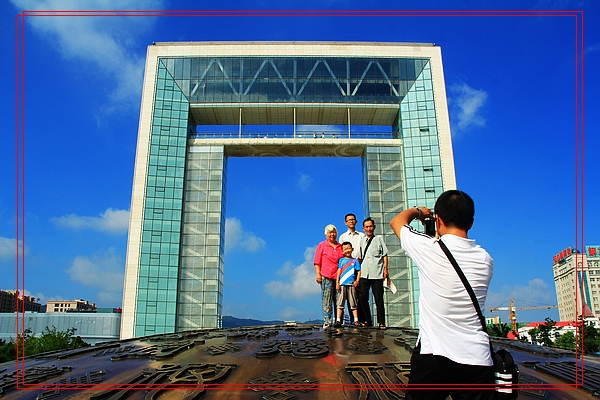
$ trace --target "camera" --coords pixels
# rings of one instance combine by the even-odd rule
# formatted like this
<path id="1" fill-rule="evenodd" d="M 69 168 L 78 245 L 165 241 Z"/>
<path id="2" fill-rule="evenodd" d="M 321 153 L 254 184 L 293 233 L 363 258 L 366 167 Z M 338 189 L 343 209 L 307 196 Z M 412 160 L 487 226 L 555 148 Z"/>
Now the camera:
<path id="1" fill-rule="evenodd" d="M 427 234 L 429 236 L 434 237 L 436 233 L 436 223 L 435 219 L 426 219 L 425 221 L 424 219 L 425 229 L 425 234 Z"/>

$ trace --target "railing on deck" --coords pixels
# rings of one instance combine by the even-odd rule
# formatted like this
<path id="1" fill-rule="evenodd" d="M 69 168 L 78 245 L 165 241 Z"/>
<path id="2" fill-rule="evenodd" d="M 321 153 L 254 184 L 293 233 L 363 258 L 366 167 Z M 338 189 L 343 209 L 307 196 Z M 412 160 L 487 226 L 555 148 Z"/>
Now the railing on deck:
<path id="1" fill-rule="evenodd" d="M 351 132 L 349 136 L 347 132 L 297 132 L 295 133 L 287 131 L 268 131 L 264 132 L 241 132 L 241 136 L 239 132 L 206 132 L 188 133 L 188 139 L 249 139 L 253 138 L 258 139 L 265 139 L 269 138 L 274 139 L 280 138 L 287 139 L 316 139 L 320 138 L 335 139 L 398 139 L 390 132 Z"/>

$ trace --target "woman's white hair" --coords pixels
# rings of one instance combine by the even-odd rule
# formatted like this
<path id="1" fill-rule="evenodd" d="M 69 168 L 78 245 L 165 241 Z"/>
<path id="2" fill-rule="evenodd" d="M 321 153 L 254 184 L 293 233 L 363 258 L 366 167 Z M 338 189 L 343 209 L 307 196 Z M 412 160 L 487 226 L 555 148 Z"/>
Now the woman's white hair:
<path id="1" fill-rule="evenodd" d="M 337 229 L 334 224 L 330 224 L 325 227 L 324 234 L 327 236 L 328 233 L 334 231 L 337 233 Z"/>

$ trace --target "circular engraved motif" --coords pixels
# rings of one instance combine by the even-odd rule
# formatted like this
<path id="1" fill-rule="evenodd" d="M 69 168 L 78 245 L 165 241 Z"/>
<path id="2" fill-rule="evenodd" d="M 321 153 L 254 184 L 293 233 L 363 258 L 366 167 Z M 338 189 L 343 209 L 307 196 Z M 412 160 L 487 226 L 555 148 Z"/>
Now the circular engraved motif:
<path id="1" fill-rule="evenodd" d="M 311 150 L 309 146 L 303 145 L 285 145 L 280 148 L 280 152 L 283 156 L 302 157 L 308 156 L 311 154 Z"/>
<path id="2" fill-rule="evenodd" d="M 340 146 L 336 146 L 334 152 L 335 152 L 335 156 L 344 157 L 358 157 L 362 156 L 362 155 L 364 148 L 363 146 L 353 145 L 338 145 Z"/>
<path id="3" fill-rule="evenodd" d="M 239 157 L 250 157 L 255 156 L 254 146 L 240 145 L 229 145 L 227 146 L 226 147 L 226 151 L 228 156 Z"/>

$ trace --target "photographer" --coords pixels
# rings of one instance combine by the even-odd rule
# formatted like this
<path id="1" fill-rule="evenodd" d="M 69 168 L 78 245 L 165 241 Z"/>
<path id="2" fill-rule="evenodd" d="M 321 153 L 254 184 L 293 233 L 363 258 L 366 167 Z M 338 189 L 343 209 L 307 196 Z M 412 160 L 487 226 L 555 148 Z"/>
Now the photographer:
<path id="1" fill-rule="evenodd" d="M 484 332 L 473 304 L 460 278 L 438 242 L 441 238 L 456 260 L 472 287 L 481 308 L 483 309 L 493 269 L 493 261 L 488 253 L 467 236 L 474 220 L 474 202 L 465 192 L 451 189 L 441 194 L 434 205 L 435 214 L 427 207 L 414 207 L 403 211 L 393 218 L 390 225 L 401 241 L 402 248 L 418 267 L 420 291 L 419 306 L 419 337 L 411 358 L 411 369 L 409 385 L 439 385 L 434 390 L 408 390 L 406 399 L 445 399 L 449 394 L 454 399 L 492 399 L 495 393 L 491 385 L 489 390 L 468 390 L 470 384 L 494 384 L 494 376 L 488 335 Z M 437 232 L 434 237 L 419 232 L 408 224 L 418 218 L 423 224 L 427 220 L 435 220 Z M 451 390 L 451 385 L 463 385 L 467 388 Z"/>

